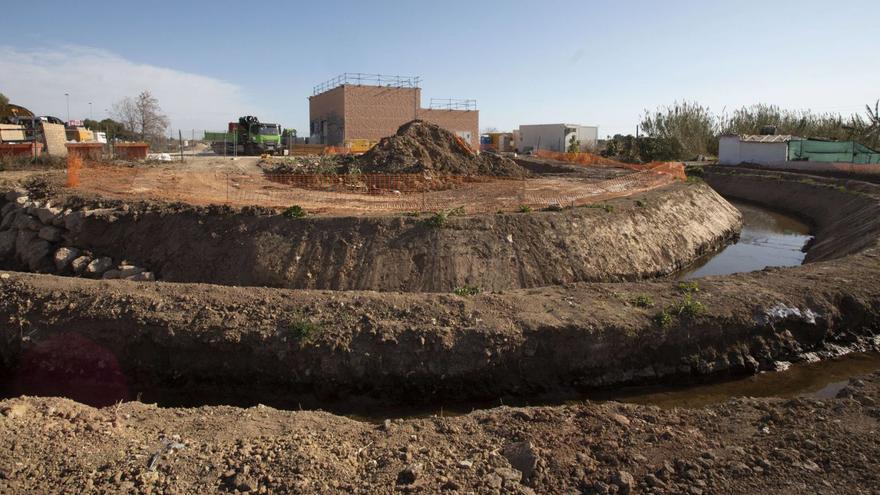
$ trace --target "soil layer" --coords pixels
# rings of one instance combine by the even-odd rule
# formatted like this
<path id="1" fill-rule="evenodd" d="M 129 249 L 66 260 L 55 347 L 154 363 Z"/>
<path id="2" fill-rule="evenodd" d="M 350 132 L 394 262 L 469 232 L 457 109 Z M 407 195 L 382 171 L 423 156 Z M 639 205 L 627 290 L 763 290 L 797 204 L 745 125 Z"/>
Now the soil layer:
<path id="1" fill-rule="evenodd" d="M 271 210 L 186 207 L 181 205 L 136 204 L 89 201 L 73 198 L 55 200 L 60 206 L 53 229 L 60 244 L 148 267 L 163 281 L 307 289 L 448 292 L 466 286 L 489 290 L 537 287 L 583 281 L 635 280 L 671 274 L 736 237 L 741 224 L 740 213 L 706 185 L 677 184 L 592 207 L 476 216 L 429 215 L 415 216 L 289 218 Z M 9 209 L 10 226 L 19 225 L 26 234 L 43 225 L 27 212 L 41 209 L 24 205 L 18 210 Z M 17 263 L 0 253 L 0 268 L 40 267 L 40 259 Z M 19 249 L 23 261 L 31 258 L 32 249 Z M 31 192 L 31 196 L 55 196 L 51 193 Z M 51 258 L 42 262 L 51 266 Z"/>
<path id="2" fill-rule="evenodd" d="M 130 390 L 218 388 L 243 397 L 277 398 L 306 403 L 312 396 L 322 403 L 361 395 L 392 403 L 479 399 L 656 380 L 662 377 L 723 372 L 742 373 L 774 368 L 776 360 L 799 361 L 809 352 L 837 353 L 842 348 L 873 348 L 880 318 L 880 293 L 876 230 L 878 210 L 876 191 L 802 182 L 802 177 L 777 178 L 735 174 L 718 178 L 730 185 L 749 184 L 742 189 L 760 197 L 768 191 L 782 195 L 787 187 L 806 188 L 787 199 L 805 203 L 836 204 L 841 208 L 816 209 L 817 249 L 836 246 L 827 239 L 858 238 L 866 250 L 840 258 L 793 268 L 702 279 L 696 287 L 670 282 L 574 284 L 464 296 L 449 294 L 305 291 L 160 283 L 147 286 L 120 281 L 96 281 L 10 273 L 0 282 L 0 318 L 10 323 L 0 350 L 7 379 L 20 394 L 46 383 L 85 383 L 109 369 L 94 345 L 115 357 L 118 367 L 112 369 Z M 70 339 L 72 333 L 82 338 L 83 346 Z M 851 221 L 840 222 L 837 214 L 847 215 Z"/>
<path id="3" fill-rule="evenodd" d="M 287 412 L 261 406 L 248 409 L 209 407 L 194 409 L 163 409 L 135 402 L 96 410 L 64 399 L 19 398 L 0 402 L 0 493 L 343 493 L 634 494 L 746 494 L 763 493 L 870 494 L 880 489 L 880 438 L 876 433 L 880 416 L 880 375 L 854 380 L 834 399 L 739 399 L 697 410 L 594 403 L 557 408 L 491 409 L 463 416 L 387 421 L 377 426 L 319 412 Z"/>

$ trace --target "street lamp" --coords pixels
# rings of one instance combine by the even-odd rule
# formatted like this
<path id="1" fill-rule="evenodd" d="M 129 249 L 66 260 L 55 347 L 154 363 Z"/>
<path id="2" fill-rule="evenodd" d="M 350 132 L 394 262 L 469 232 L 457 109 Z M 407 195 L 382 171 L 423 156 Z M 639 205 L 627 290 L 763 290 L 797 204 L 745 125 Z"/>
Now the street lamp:
<path id="1" fill-rule="evenodd" d="M 90 115 L 89 119 L 92 120 L 93 120 L 92 106 L 92 102 L 89 102 L 90 114 L 88 115 Z"/>
<path id="2" fill-rule="evenodd" d="M 69 93 L 65 93 L 67 108 L 67 120 L 69 123 L 70 119 L 69 100 Z"/>

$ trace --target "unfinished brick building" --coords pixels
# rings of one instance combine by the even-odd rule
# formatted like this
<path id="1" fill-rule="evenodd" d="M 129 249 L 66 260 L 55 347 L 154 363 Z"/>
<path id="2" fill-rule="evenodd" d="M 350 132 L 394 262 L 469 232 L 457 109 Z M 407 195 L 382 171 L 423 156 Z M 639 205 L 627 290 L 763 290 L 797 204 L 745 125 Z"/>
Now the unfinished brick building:
<path id="1" fill-rule="evenodd" d="M 315 87 L 309 103 L 310 111 L 310 134 L 312 143 L 334 146 L 347 146 L 355 140 L 377 141 L 396 132 L 399 126 L 414 119 L 420 119 L 434 123 L 458 135 L 475 150 L 479 148 L 479 118 L 475 100 L 440 100 L 432 99 L 429 108 L 422 108 L 420 81 L 419 77 L 386 76 L 375 74 L 347 73 Z"/>

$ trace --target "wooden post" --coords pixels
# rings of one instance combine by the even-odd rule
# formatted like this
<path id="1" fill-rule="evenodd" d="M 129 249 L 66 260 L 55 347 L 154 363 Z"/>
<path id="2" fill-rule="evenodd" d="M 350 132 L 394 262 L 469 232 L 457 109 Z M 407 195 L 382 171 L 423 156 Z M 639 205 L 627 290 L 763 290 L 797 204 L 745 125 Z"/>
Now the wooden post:
<path id="1" fill-rule="evenodd" d="M 181 162 L 184 162 L 183 148 L 182 139 L 182 132 L 179 128 L 179 144 L 180 156 Z"/>

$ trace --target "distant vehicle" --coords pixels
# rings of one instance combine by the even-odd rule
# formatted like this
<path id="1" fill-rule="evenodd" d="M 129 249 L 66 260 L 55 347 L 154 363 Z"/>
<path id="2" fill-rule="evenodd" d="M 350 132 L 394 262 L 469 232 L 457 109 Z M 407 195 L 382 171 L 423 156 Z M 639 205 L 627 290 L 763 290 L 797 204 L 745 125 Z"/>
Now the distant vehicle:
<path id="1" fill-rule="evenodd" d="M 251 116 L 243 116 L 236 122 L 230 122 L 226 133 L 218 132 L 205 132 L 204 139 L 211 143 L 212 150 L 217 154 L 234 155 L 250 155 L 273 154 L 279 153 L 282 148 L 282 130 L 280 125 L 275 123 L 261 123 L 257 117 Z"/>

